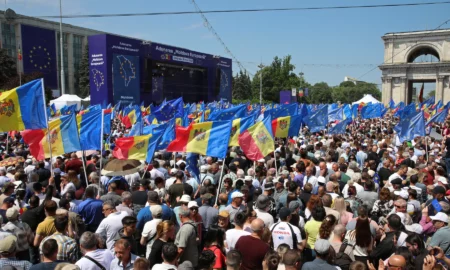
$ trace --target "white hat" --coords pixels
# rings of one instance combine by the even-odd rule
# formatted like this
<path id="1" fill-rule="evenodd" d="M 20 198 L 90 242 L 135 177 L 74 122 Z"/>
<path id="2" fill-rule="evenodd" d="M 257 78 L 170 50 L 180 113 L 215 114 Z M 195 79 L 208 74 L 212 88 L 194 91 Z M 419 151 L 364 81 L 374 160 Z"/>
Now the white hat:
<path id="1" fill-rule="evenodd" d="M 243 198 L 244 196 L 244 194 L 240 192 L 236 191 L 237 192 L 233 192 L 231 196 L 231 199 L 238 198 Z"/>
<path id="2" fill-rule="evenodd" d="M 307 148 L 306 145 L 303 145 L 299 148 L 302 149 L 306 149 Z"/>
<path id="3" fill-rule="evenodd" d="M 190 196 L 185 194 L 184 196 L 183 194 L 180 200 L 180 202 L 189 203 L 191 201 L 191 197 Z"/>
<path id="4" fill-rule="evenodd" d="M 441 221 L 445 223 L 448 223 L 448 217 L 445 213 L 439 212 L 434 216 L 430 216 L 430 219 L 433 220 Z"/>
<path id="5" fill-rule="evenodd" d="M 265 159 L 263 158 L 261 159 L 260 159 L 256 162 L 263 163 L 265 162 Z"/>
<path id="6" fill-rule="evenodd" d="M 438 178 L 438 182 L 440 182 L 446 185 L 448 184 L 448 182 L 446 178 L 442 176 L 441 176 L 439 177 Z"/>
<path id="7" fill-rule="evenodd" d="M 403 225 L 405 221 L 405 217 L 406 218 L 404 213 L 400 212 L 396 212 L 398 213 L 394 213 L 399 216 L 401 220 L 401 222 Z"/>
<path id="8" fill-rule="evenodd" d="M 173 167 L 170 171 L 171 174 L 176 174 L 178 171 L 178 169 L 174 168 Z"/>
<path id="9" fill-rule="evenodd" d="M 368 173 L 370 177 L 374 177 L 375 173 L 376 172 L 372 170 L 368 170 Z"/>
<path id="10" fill-rule="evenodd" d="M 193 208 L 194 207 L 198 208 L 198 205 L 196 201 L 190 201 L 188 204 L 188 208 Z"/>
<path id="11" fill-rule="evenodd" d="M 398 191 L 394 191 L 394 194 L 401 197 L 406 200 L 409 198 L 409 193 L 405 190 L 402 190 Z"/>
<path id="12" fill-rule="evenodd" d="M 319 183 L 325 183 L 326 181 L 326 180 L 323 176 L 319 176 L 317 179 Z"/>
<path id="13" fill-rule="evenodd" d="M 253 180 L 252 176 L 245 176 L 244 180 L 247 181 L 252 181 Z"/>
<path id="14" fill-rule="evenodd" d="M 205 173 L 207 170 L 206 165 L 205 167 L 204 165 L 200 167 L 200 171 L 201 173 Z"/>
<path id="15" fill-rule="evenodd" d="M 418 234 L 422 234 L 423 230 L 422 226 L 419 224 L 415 223 L 410 225 L 405 225 L 405 229 L 410 232 L 414 232 Z"/>

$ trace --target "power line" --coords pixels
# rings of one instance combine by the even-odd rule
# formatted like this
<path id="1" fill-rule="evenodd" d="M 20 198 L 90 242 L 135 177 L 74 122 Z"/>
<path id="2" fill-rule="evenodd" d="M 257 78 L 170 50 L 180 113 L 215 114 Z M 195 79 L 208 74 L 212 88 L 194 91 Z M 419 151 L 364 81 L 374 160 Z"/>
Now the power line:
<path id="1" fill-rule="evenodd" d="M 244 9 L 223 10 L 193 11 L 184 11 L 162 12 L 140 13 L 128 13 L 106 14 L 63 15 L 62 18 L 90 18 L 94 17 L 98 18 L 105 17 L 121 17 L 144 16 L 176 15 L 204 14 L 223 13 L 234 13 L 267 12 L 301 11 L 327 10 L 346 9 L 380 8 L 399 7 L 424 6 L 437 5 L 450 4 L 450 1 L 445 1 L 443 2 L 424 2 L 414 3 L 392 4 L 370 5 L 341 6 L 310 7 L 301 7 L 279 8 Z M 60 15 L 49 15 L 45 16 L 34 16 L 40 18 L 60 18 Z"/>
<path id="2" fill-rule="evenodd" d="M 406 50 L 411 48 L 411 47 L 416 45 L 419 42 L 425 38 L 425 36 L 423 36 L 423 37 L 419 39 L 412 45 L 406 47 L 402 50 L 392 56 L 386 61 L 385 61 L 371 69 L 362 75 L 357 78 L 358 80 L 365 76 L 373 71 L 378 68 L 379 65 L 382 65 L 392 60 L 393 58 L 401 53 Z M 450 19 L 448 19 L 435 28 L 431 30 L 427 30 L 430 31 L 438 30 L 441 26 L 442 26 L 450 21 Z M 395 38 L 395 33 L 394 36 Z"/>
<path id="3" fill-rule="evenodd" d="M 199 7 L 195 1 L 196 0 L 191 0 L 191 1 L 195 7 L 197 13 L 199 13 L 202 17 L 203 18 L 205 27 L 214 35 L 219 42 L 223 46 L 226 53 L 232 57 L 233 61 L 235 61 L 240 69 L 243 70 L 249 74 L 253 76 L 253 74 L 248 71 L 234 55 L 229 49 L 215 30 L 208 20 Z"/>

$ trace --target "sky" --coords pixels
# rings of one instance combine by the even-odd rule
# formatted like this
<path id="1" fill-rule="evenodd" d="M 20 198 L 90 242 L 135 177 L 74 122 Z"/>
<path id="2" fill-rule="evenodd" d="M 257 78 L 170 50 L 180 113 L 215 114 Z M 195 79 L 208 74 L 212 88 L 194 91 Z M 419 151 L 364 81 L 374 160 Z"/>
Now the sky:
<path id="1" fill-rule="evenodd" d="M 361 9 L 245 13 L 205 14 L 209 21 L 223 41 L 250 74 L 254 74 L 258 69 L 257 65 L 261 62 L 266 65 L 270 64 L 275 56 L 283 57 L 290 54 L 297 73 L 303 72 L 305 80 L 312 84 L 323 81 L 332 86 L 337 85 L 347 76 L 374 83 L 381 84 L 381 73 L 377 66 L 383 62 L 383 44 L 381 36 L 388 32 L 427 30 L 433 29 L 449 18 L 450 4 L 444 5 Z M 158 42 L 202 52 L 229 57 L 221 44 L 206 27 L 200 14 L 176 15 L 100 18 L 64 19 L 62 22 L 108 32 Z M 62 0 L 63 15 L 187 11 L 195 11 L 195 7 L 191 0 Z M 369 0 L 363 1 L 347 0 L 285 1 L 261 0 L 229 0 L 223 1 L 195 0 L 201 10 L 265 8 L 310 7 L 427 2 L 438 1 L 420 0 Z M 59 15 L 59 0 L 6 0 L 6 7 L 13 9 L 16 13 L 31 16 Z M 237 64 L 233 63 L 234 72 L 239 70 Z M 450 23 L 441 27 L 450 29 Z M 0 10 L 4 3 L 0 2 Z"/>

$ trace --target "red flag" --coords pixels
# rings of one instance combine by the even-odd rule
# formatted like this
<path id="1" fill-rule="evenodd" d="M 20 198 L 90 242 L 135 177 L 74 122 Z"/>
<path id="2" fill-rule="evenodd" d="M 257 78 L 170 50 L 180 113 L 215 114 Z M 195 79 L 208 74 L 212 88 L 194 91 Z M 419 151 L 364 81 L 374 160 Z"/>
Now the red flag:
<path id="1" fill-rule="evenodd" d="M 421 104 L 423 101 L 423 94 L 424 88 L 424 84 L 423 82 L 421 89 L 419 93 L 418 99 Z"/>

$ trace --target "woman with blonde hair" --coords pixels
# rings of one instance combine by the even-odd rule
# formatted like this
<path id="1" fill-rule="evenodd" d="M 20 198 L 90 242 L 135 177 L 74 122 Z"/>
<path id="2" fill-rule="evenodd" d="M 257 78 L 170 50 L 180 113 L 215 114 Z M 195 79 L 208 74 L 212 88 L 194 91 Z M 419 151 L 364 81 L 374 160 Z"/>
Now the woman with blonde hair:
<path id="1" fill-rule="evenodd" d="M 173 242 L 175 235 L 175 227 L 172 221 L 165 220 L 157 225 L 155 240 L 152 247 L 148 260 L 150 261 L 150 270 L 155 264 L 159 264 L 163 262 L 162 253 L 162 249 L 164 245 L 169 242 Z"/>
<path id="2" fill-rule="evenodd" d="M 333 209 L 339 212 L 340 214 L 340 220 L 337 222 L 346 226 L 348 222 L 349 221 L 353 218 L 353 213 L 351 213 L 346 210 L 346 206 L 345 199 L 342 197 L 337 197 L 334 201 Z"/>

